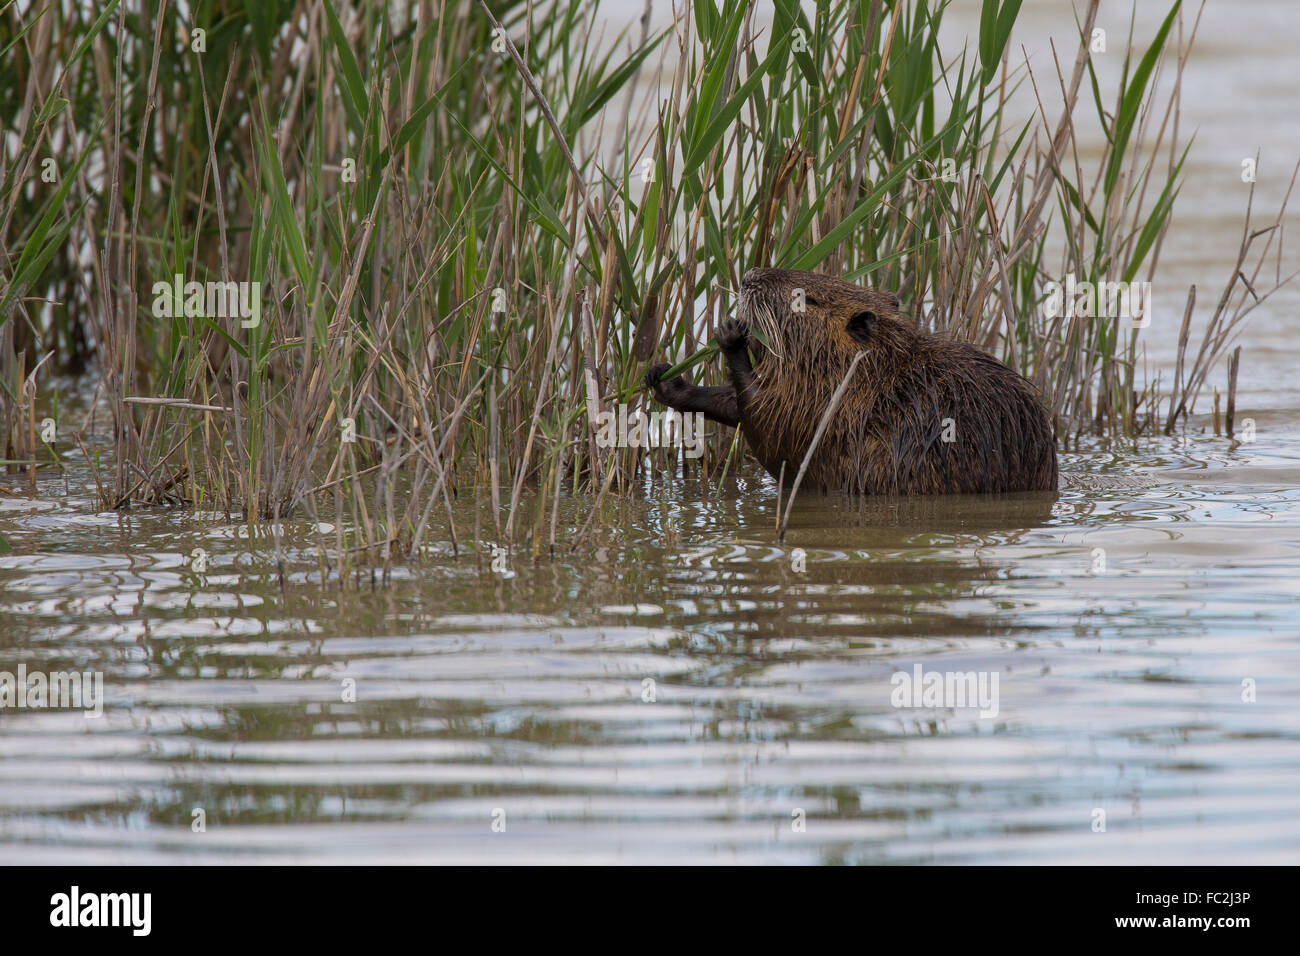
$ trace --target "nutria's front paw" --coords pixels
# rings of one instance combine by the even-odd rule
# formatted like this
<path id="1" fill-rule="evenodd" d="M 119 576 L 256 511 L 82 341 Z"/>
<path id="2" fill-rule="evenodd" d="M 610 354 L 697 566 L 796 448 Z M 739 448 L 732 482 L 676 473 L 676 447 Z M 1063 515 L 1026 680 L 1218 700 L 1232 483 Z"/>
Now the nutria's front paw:
<path id="1" fill-rule="evenodd" d="M 682 375 L 663 382 L 663 376 L 672 366 L 668 363 L 659 363 L 648 369 L 644 377 L 645 386 L 652 390 L 661 402 L 668 404 L 668 398 L 690 382 Z"/>
<path id="2" fill-rule="evenodd" d="M 717 329 L 716 338 L 720 349 L 726 354 L 748 347 L 749 330 L 746 323 L 738 319 L 732 318 L 722 322 Z"/>
<path id="3" fill-rule="evenodd" d="M 647 388 L 657 391 L 659 387 L 660 381 L 664 373 L 672 367 L 668 363 L 658 363 L 647 370 L 644 376 L 644 383 Z"/>

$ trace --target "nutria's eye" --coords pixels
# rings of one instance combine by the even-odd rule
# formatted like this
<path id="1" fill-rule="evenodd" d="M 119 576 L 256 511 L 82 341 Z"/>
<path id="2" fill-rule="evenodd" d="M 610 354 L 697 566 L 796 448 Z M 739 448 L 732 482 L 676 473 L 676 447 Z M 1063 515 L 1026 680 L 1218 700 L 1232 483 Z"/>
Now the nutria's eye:
<path id="1" fill-rule="evenodd" d="M 871 311 L 865 311 L 854 314 L 848 321 L 846 329 L 849 335 L 861 344 L 869 344 L 872 332 L 878 319 L 875 313 Z"/>

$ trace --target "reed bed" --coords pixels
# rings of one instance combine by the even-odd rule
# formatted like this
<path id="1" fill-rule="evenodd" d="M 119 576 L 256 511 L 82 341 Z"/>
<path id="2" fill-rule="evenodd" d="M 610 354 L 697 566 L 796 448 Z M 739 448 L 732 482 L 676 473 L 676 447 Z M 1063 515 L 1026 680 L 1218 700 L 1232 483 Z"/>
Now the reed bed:
<path id="1" fill-rule="evenodd" d="M 1179 91 L 1199 12 L 1174 2 L 1155 36 L 1129 36 L 1119 88 L 1103 91 L 1089 48 L 1099 0 L 1078 5 L 1078 33 L 1058 46 L 1051 76 L 1032 71 L 1013 38 L 1020 0 L 986 0 L 978 33 L 963 51 L 939 48 L 945 5 L 902 0 L 827 0 L 810 15 L 793 0 L 760 5 L 678 0 L 673 26 L 655 32 L 648 14 L 619 37 L 602 35 L 599 0 L 421 0 L 408 4 L 115 0 L 101 5 L 0 3 L 0 419 L 7 467 L 35 473 L 58 460 L 37 425 L 58 412 L 49 382 L 68 373 L 94 382 L 94 406 L 84 422 L 57 424 L 59 448 L 79 447 L 93 464 L 104 508 L 173 504 L 265 517 L 334 515 L 332 554 L 374 566 L 411 558 L 434 539 L 554 547 L 560 494 L 592 495 L 591 528 L 607 496 L 638 493 L 689 470 L 716 480 L 731 467 L 740 442 L 720 428 L 697 461 L 670 449 L 598 448 L 590 417 L 618 402 L 645 403 L 641 374 L 663 356 L 718 376 L 708 342 L 748 267 L 777 266 L 822 270 L 899 292 L 920 326 L 980 344 L 1040 386 L 1065 442 L 1081 434 L 1132 436 L 1179 428 L 1250 311 L 1269 295 L 1258 277 L 1280 246 L 1278 217 L 1259 230 L 1248 221 L 1226 288 L 1202 318 L 1189 296 L 1176 379 L 1167 385 L 1141 380 L 1140 330 L 1103 317 L 1049 315 L 1045 285 L 1067 274 L 1090 281 L 1154 279 L 1188 148 L 1179 136 Z M 257 283 L 258 315 L 223 314 L 183 292 L 190 283 Z M 453 497 L 490 500 L 493 528 L 457 528 Z M 1106 145 L 1098 159 L 1080 159 L 1080 126 L 1099 123 Z M 1039 107 L 1014 116 L 1008 97 L 1028 83 Z M 99 457 L 91 435 L 111 435 L 111 454 Z M 1054 115 L 1042 103 L 1049 88 L 1065 102 Z"/>

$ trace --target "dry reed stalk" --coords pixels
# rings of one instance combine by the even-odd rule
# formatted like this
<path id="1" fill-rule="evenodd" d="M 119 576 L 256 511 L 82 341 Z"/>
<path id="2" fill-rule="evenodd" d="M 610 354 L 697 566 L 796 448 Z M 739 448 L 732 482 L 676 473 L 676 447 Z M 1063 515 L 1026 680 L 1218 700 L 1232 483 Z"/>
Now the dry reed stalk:
<path id="1" fill-rule="evenodd" d="M 1229 438 L 1234 437 L 1235 414 L 1239 364 L 1241 352 L 1241 346 L 1237 346 L 1231 354 L 1229 362 L 1229 379 L 1226 418 L 1226 433 Z"/>

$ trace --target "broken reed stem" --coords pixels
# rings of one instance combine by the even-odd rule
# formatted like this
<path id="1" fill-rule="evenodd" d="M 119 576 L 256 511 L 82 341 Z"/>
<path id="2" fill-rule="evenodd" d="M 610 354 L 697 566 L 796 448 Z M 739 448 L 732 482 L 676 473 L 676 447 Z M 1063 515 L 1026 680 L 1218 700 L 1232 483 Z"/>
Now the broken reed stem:
<path id="1" fill-rule="evenodd" d="M 37 488 L 36 473 L 37 466 L 36 459 L 36 431 L 35 408 L 36 400 L 35 369 L 32 374 L 24 383 L 24 395 L 27 401 L 29 430 L 28 439 L 28 452 L 31 457 L 31 461 L 28 468 L 29 486 L 31 492 L 35 494 Z"/>
<path id="2" fill-rule="evenodd" d="M 187 400 L 167 398 L 129 396 L 122 399 L 123 404 L 134 404 L 169 407 L 212 412 L 231 413 L 235 410 L 231 407 L 210 405 L 191 402 Z"/>
<path id="3" fill-rule="evenodd" d="M 491 502 L 498 540 L 502 540 L 499 476 L 499 432 L 496 378 L 494 375 L 489 381 L 489 469 Z"/>
<path id="4" fill-rule="evenodd" d="M 1182 382 L 1185 358 L 1190 332 L 1190 322 L 1196 299 L 1196 284 L 1190 286 L 1179 338 L 1175 375 L 1170 411 L 1165 428 L 1166 435 L 1172 433 L 1178 415 L 1182 410 L 1186 400 L 1182 395 Z"/>
<path id="5" fill-rule="evenodd" d="M 855 356 L 848 370 L 837 388 L 820 420 L 816 431 L 802 462 L 791 490 L 784 516 L 781 522 L 778 534 L 778 543 L 783 543 L 788 522 L 799 487 L 810 462 L 846 390 L 857 365 L 866 355 L 866 351 L 859 351 Z"/>
<path id="6" fill-rule="evenodd" d="M 1236 397 L 1241 346 L 1237 346 L 1230 357 L 1229 366 L 1229 377 L 1226 420 L 1226 433 L 1229 438 L 1234 437 L 1234 428 Z"/>

